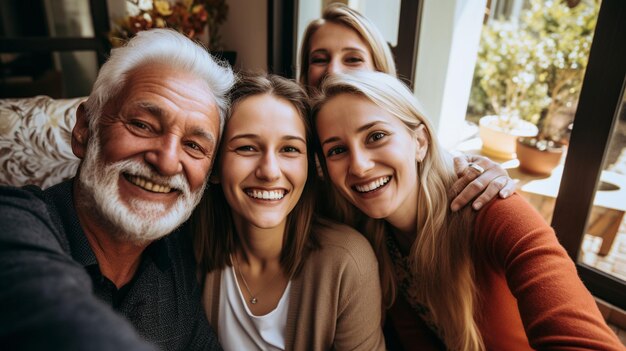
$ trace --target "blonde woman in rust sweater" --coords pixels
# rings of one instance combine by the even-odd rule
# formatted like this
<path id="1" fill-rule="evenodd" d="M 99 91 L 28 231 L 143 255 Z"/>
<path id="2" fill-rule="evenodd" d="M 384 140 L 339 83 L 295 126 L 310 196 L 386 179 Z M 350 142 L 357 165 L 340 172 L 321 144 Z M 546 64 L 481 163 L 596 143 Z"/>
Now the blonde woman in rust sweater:
<path id="1" fill-rule="evenodd" d="M 277 76 L 245 76 L 230 92 L 233 106 L 225 128 L 210 188 L 194 216 L 196 254 L 205 284 L 203 297 L 207 316 L 225 350 L 382 350 L 384 346 L 381 324 L 381 295 L 377 260 L 367 240 L 351 228 L 314 216 L 314 206 L 316 177 L 312 151 L 307 145 L 313 134 L 309 126 L 305 92 L 297 83 Z"/>
<path id="2" fill-rule="evenodd" d="M 578 278 L 574 264 L 559 244 L 553 231 L 533 208 L 518 195 L 492 201 L 479 213 L 467 208 L 455 213 L 449 210 L 449 189 L 456 179 L 449 156 L 440 148 L 429 124 L 422 114 L 411 92 L 396 77 L 376 72 L 354 72 L 353 75 L 334 75 L 323 82 L 321 95 L 313 106 L 313 122 L 319 138 L 323 171 L 335 189 L 338 218 L 354 225 L 367 236 L 378 256 L 385 304 L 389 306 L 396 300 L 387 317 L 405 349 L 498 350 L 625 350 L 618 339 L 605 323 L 591 295 Z M 438 345 L 432 334 L 444 341 Z"/>

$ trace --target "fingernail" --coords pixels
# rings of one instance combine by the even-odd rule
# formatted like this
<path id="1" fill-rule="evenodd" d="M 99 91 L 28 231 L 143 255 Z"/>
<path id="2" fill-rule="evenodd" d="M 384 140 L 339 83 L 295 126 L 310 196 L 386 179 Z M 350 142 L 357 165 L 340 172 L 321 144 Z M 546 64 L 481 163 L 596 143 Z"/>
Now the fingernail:
<path id="1" fill-rule="evenodd" d="M 482 207 L 482 203 L 475 203 L 472 205 L 474 210 L 478 210 Z"/>
<path id="2" fill-rule="evenodd" d="M 454 212 L 458 211 L 459 207 L 460 206 L 456 204 L 452 204 L 451 206 L 451 210 Z"/>
<path id="3" fill-rule="evenodd" d="M 500 196 L 503 198 L 507 198 L 510 194 L 506 191 L 502 191 L 501 193 L 500 191 Z"/>

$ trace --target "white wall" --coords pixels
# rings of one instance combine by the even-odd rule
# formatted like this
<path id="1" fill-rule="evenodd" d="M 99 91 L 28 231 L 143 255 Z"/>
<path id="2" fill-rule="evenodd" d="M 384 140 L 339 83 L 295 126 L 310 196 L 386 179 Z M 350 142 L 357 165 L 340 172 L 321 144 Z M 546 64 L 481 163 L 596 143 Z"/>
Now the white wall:
<path id="1" fill-rule="evenodd" d="M 221 26 L 220 33 L 225 50 L 232 50 L 237 52 L 237 57 L 236 68 L 256 71 L 267 70 L 267 39 L 268 35 L 267 10 L 267 0 L 228 0 L 229 10 L 227 21 Z"/>
<path id="2" fill-rule="evenodd" d="M 322 0 L 300 0 L 298 4 L 298 8 L 297 13 L 298 13 L 297 22 L 297 35 L 296 39 L 297 45 L 296 50 L 297 52 L 294 58 L 294 67 L 297 67 L 297 61 L 304 31 L 310 22 L 318 18 L 320 18 L 323 6 Z"/>
<path id="3" fill-rule="evenodd" d="M 452 147 L 463 138 L 466 130 L 465 116 L 469 99 L 472 78 L 476 60 L 486 0 L 425 0 L 421 24 L 416 71 L 415 87 L 414 92 L 424 107 L 433 124 L 442 144 L 446 147 Z"/>
<path id="4" fill-rule="evenodd" d="M 398 29 L 400 10 L 400 0 L 387 0 L 383 1 L 375 0 L 354 0 L 350 2 L 350 6 L 355 8 L 366 17 L 370 19 L 378 28 L 381 32 L 386 40 L 394 47 L 397 45 Z"/>

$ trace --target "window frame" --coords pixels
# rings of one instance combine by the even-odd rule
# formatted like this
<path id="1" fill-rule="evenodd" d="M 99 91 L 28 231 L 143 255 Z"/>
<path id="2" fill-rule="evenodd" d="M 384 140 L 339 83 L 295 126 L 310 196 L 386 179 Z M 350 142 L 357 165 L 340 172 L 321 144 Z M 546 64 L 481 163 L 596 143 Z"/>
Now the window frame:
<path id="1" fill-rule="evenodd" d="M 618 118 L 626 80 L 626 0 L 603 0 L 601 5 L 575 118 L 561 183 L 554 209 L 552 224 L 560 241 L 576 264 L 580 277 L 593 295 L 626 311 L 626 282 L 587 265 L 577 262 L 593 200 L 615 124 Z"/>

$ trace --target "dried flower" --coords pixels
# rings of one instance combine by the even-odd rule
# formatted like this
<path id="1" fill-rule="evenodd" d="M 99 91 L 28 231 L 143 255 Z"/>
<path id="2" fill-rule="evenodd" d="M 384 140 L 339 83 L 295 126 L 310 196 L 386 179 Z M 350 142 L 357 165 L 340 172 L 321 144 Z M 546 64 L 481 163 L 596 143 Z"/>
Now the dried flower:
<path id="1" fill-rule="evenodd" d="M 109 37 L 113 47 L 119 46 L 125 41 L 131 38 L 140 31 L 155 28 L 172 28 L 191 38 L 197 39 L 204 34 L 207 27 L 209 34 L 209 49 L 218 51 L 221 47 L 218 31 L 220 26 L 226 19 L 228 8 L 224 0 L 179 0 L 175 2 L 168 0 L 127 0 L 127 16 L 115 23 Z"/>

